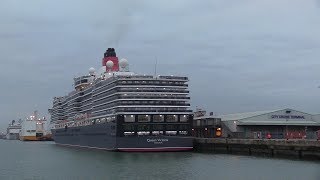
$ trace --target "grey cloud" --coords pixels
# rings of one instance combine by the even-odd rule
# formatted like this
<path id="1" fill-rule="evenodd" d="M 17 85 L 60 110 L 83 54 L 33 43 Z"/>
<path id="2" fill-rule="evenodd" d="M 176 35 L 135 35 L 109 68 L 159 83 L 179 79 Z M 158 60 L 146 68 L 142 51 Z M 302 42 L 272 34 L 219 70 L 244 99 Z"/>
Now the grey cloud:
<path id="1" fill-rule="evenodd" d="M 39 1 L 3 0 L 0 7 L 0 79 L 1 83 L 0 110 L 2 117 L 0 124 L 4 129 L 9 120 L 25 117 L 36 108 L 43 113 L 50 107 L 53 96 L 63 95 L 72 89 L 72 77 L 87 72 L 89 67 L 99 67 L 102 56 L 107 47 L 116 47 L 118 56 L 128 58 L 132 71 L 144 73 L 154 73 L 155 56 L 158 60 L 158 72 L 164 74 L 189 75 L 192 107 L 200 106 L 216 113 L 224 113 L 272 109 L 287 107 L 295 108 L 309 112 L 318 112 L 319 78 L 320 37 L 318 33 L 320 25 L 318 2 L 281 1 L 255 1 L 251 0 L 241 1 L 184 1 L 176 0 L 154 1 L 77 1 L 77 3 L 62 1 Z"/>

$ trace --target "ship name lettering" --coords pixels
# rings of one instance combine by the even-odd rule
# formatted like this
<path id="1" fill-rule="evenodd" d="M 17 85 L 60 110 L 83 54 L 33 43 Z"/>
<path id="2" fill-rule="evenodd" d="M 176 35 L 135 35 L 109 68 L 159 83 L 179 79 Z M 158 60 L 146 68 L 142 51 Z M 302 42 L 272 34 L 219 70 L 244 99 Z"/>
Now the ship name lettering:
<path id="1" fill-rule="evenodd" d="M 168 142 L 168 139 L 147 139 L 147 142 L 152 142 L 156 143 L 163 142 Z"/>

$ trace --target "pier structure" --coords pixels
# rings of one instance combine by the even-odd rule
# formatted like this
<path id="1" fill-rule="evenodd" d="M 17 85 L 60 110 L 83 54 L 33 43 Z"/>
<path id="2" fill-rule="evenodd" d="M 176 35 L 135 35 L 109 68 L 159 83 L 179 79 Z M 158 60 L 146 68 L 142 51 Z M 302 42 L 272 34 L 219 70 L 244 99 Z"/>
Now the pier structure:
<path id="1" fill-rule="evenodd" d="M 218 138 L 195 138 L 194 143 L 194 147 L 196 151 L 207 151 L 215 153 L 243 154 L 246 155 L 262 155 L 272 157 L 285 157 L 302 158 L 306 158 L 314 160 L 320 160 L 320 141 L 316 140 L 296 139 L 292 139 L 288 140 L 284 139 L 240 139 Z"/>

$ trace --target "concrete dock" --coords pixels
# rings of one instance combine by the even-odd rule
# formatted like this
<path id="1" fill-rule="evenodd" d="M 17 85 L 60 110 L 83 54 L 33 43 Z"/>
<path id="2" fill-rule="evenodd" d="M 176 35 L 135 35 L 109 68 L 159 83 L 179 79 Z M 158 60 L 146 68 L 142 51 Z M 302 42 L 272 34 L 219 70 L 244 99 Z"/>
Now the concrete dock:
<path id="1" fill-rule="evenodd" d="M 261 155 L 273 157 L 284 157 L 305 158 L 317 160 L 320 160 L 320 141 L 315 140 L 293 139 L 289 140 L 283 139 L 239 139 L 217 138 L 195 138 L 194 142 L 194 146 L 196 151 L 206 151 L 220 153 L 240 154 L 251 155 Z"/>

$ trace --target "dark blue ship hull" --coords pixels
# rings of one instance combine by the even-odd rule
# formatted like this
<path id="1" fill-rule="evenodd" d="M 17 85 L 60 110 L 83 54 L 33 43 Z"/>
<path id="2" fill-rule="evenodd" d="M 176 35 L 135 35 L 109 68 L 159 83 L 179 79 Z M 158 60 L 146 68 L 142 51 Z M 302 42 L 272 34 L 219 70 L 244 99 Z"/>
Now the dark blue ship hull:
<path id="1" fill-rule="evenodd" d="M 117 135 L 115 126 L 107 123 L 108 124 L 96 124 L 88 126 L 71 127 L 60 129 L 53 129 L 52 132 L 54 140 L 56 144 L 61 145 L 77 147 L 97 149 L 115 151 L 142 152 L 151 151 L 149 152 L 160 151 L 187 151 L 193 149 L 193 138 L 188 136 L 125 136 L 121 137 Z"/>

